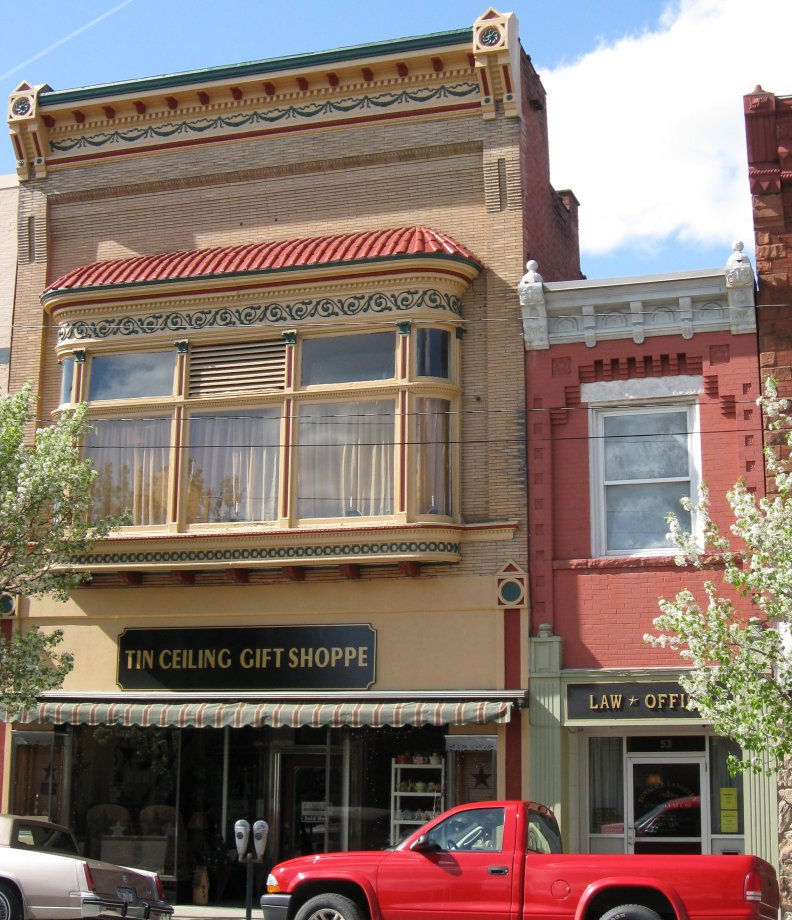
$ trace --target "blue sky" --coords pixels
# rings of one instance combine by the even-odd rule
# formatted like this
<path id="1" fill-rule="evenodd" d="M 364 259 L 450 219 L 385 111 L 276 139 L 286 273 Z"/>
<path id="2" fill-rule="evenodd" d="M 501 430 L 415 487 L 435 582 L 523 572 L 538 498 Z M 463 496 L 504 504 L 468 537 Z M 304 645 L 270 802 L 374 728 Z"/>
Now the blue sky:
<path id="1" fill-rule="evenodd" d="M 745 157 L 742 97 L 758 84 L 779 95 L 792 94 L 792 80 L 785 43 L 792 32 L 792 0 L 521 0 L 496 6 L 518 14 L 521 39 L 548 91 L 552 181 L 557 188 L 572 188 L 581 203 L 582 270 L 591 278 L 714 267 L 725 263 L 733 239 L 743 239 L 750 255 L 753 241 Z M 0 32 L 0 88 L 6 97 L 21 81 L 62 89 L 468 27 L 488 7 L 472 0 L 370 0 L 366 4 L 349 0 L 292 0 L 291 4 L 247 0 L 40 0 L 35 9 L 18 15 L 14 26 Z M 8 135 L 0 147 L 0 175 L 14 172 L 13 153 Z"/>

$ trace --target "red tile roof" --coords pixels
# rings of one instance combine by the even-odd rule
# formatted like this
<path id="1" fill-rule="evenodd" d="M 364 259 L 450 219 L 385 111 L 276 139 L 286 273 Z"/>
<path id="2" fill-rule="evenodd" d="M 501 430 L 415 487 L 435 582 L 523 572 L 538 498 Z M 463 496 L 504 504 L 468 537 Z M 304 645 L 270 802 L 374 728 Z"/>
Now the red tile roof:
<path id="1" fill-rule="evenodd" d="M 481 262 L 470 250 L 441 232 L 419 226 L 395 229 L 353 233 L 324 237 L 296 239 L 265 243 L 257 243 L 101 261 L 82 266 L 67 272 L 47 287 L 45 294 L 88 288 L 258 272 L 265 272 L 411 256 L 434 256 L 459 258 L 481 267 Z"/>

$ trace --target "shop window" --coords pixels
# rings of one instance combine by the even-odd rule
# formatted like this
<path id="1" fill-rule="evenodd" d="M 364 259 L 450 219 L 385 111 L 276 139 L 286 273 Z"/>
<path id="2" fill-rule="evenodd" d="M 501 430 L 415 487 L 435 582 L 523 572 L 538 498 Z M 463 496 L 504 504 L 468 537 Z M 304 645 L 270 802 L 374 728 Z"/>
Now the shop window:
<path id="1" fill-rule="evenodd" d="M 88 400 L 112 400 L 149 397 L 170 396 L 173 390 L 173 383 L 176 355 L 174 351 L 160 351 L 156 352 L 135 352 L 94 356 L 90 363 L 90 379 L 88 393 Z"/>
<path id="2" fill-rule="evenodd" d="M 711 819 L 713 834 L 732 835 L 742 835 L 744 831 L 743 820 L 743 774 L 730 776 L 727 761 L 730 754 L 741 758 L 741 748 L 734 742 L 726 738 L 714 737 L 710 739 L 711 770 L 710 771 Z"/>
<path id="3" fill-rule="evenodd" d="M 88 399 L 91 427 L 83 449 L 99 474 L 95 488 L 94 515 L 129 511 L 131 526 L 188 528 L 240 522 L 292 527 L 304 520 L 394 516 L 397 473 L 403 477 L 404 512 L 414 515 L 452 515 L 453 420 L 460 392 L 449 376 L 454 339 L 447 330 L 417 327 L 418 362 L 407 362 L 405 379 L 396 379 L 396 358 L 404 337 L 392 331 L 346 335 L 278 336 L 274 338 L 192 346 L 182 341 L 172 350 L 88 355 L 88 375 L 72 384 L 73 356 L 65 358 L 64 389 L 74 401 Z M 411 386 L 423 375 L 439 378 L 434 395 L 429 382 L 421 382 L 421 395 L 412 395 Z"/>
<path id="4" fill-rule="evenodd" d="M 390 379 L 395 376 L 395 331 L 360 335 L 305 338 L 302 347 L 302 386 Z"/>
<path id="5" fill-rule="evenodd" d="M 589 740 L 589 831 L 593 834 L 624 835 L 623 747 L 621 738 L 594 737 Z"/>
<path id="6" fill-rule="evenodd" d="M 686 498 L 694 502 L 698 485 L 697 468 L 697 413 L 694 405 L 668 405 L 628 409 L 598 409 L 593 411 L 593 428 L 591 442 L 594 555 L 667 554 L 673 550 L 667 539 L 668 527 L 666 517 L 670 511 L 676 514 L 683 529 L 690 532 L 692 525 L 691 515 L 679 502 Z"/>
<path id="7" fill-rule="evenodd" d="M 64 773 L 64 763 L 69 758 L 65 750 L 67 735 L 60 733 L 14 731 L 13 736 L 13 757 L 10 811 L 18 815 L 37 816 L 61 823 L 68 823 L 68 815 L 64 814 L 62 780 Z"/>
<path id="8" fill-rule="evenodd" d="M 361 402 L 318 403 L 301 405 L 299 422 L 298 515 L 302 518 L 376 516 L 393 514 L 394 404 L 387 399 Z"/>

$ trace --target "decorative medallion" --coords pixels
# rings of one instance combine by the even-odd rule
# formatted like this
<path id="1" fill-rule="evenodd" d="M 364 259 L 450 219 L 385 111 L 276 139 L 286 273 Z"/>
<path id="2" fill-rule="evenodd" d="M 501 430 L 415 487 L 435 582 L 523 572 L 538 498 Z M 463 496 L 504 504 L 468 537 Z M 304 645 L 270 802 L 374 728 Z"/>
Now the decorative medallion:
<path id="1" fill-rule="evenodd" d="M 12 109 L 12 113 L 17 116 L 23 116 L 29 113 L 32 107 L 31 100 L 27 97 L 20 97 L 13 102 Z"/>
<path id="2" fill-rule="evenodd" d="M 492 26 L 483 29 L 479 36 L 479 40 L 482 45 L 489 47 L 493 47 L 498 44 L 501 39 L 501 32 L 496 28 Z"/>

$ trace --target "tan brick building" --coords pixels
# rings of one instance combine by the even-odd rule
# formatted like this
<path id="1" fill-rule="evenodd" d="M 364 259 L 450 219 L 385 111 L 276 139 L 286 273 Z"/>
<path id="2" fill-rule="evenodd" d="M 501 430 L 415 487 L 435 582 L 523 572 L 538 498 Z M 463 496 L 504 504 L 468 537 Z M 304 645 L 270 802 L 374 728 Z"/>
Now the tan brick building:
<path id="1" fill-rule="evenodd" d="M 8 378 L 14 291 L 15 287 L 17 254 L 17 202 L 18 184 L 16 176 L 0 176 L 0 394 L 8 393 Z"/>
<path id="2" fill-rule="evenodd" d="M 158 841 L 152 860 L 173 885 L 188 885 L 196 866 L 209 866 L 214 900 L 241 883 L 222 857 L 235 819 L 264 817 L 271 823 L 272 859 L 317 849 L 385 845 L 446 803 L 529 792 L 529 601 L 526 582 L 525 421 L 522 326 L 516 289 L 527 258 L 539 259 L 547 280 L 579 278 L 576 200 L 550 187 L 544 90 L 519 42 L 516 17 L 489 9 L 469 30 L 62 92 L 22 84 L 9 101 L 9 127 L 18 158 L 20 246 L 10 387 L 36 376 L 43 422 L 60 408 L 87 399 L 95 426 L 85 448 L 100 471 L 97 510 L 131 509 L 131 523 L 82 562 L 93 579 L 63 606 L 45 600 L 23 603 L 16 626 L 60 627 L 77 663 L 65 686 L 10 732 L 3 804 L 17 810 L 46 812 L 74 824 L 90 851 L 138 862 L 149 838 Z"/>

